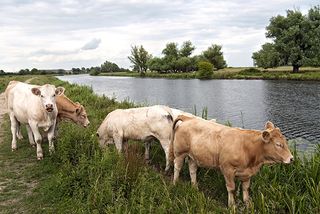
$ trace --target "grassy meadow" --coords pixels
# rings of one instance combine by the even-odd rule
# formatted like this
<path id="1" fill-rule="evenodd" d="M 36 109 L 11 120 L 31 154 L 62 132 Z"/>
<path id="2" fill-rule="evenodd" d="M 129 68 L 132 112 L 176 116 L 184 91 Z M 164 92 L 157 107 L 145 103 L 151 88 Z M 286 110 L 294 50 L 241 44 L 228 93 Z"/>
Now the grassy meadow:
<path id="1" fill-rule="evenodd" d="M 221 69 L 213 72 L 211 79 L 254 79 L 287 80 L 320 80 L 320 68 L 312 67 L 301 67 L 299 73 L 292 73 L 292 67 L 288 66 L 282 66 L 284 67 L 272 68 L 268 69 L 248 67 L 233 67 Z M 192 79 L 197 78 L 195 72 L 185 73 L 167 73 L 147 72 L 144 77 L 155 78 L 160 78 L 183 79 Z M 122 76 L 137 77 L 141 77 L 139 73 L 135 72 L 114 72 L 110 73 L 101 73 L 100 76 Z"/>
<path id="2" fill-rule="evenodd" d="M 11 153 L 11 139 L 9 118 L 6 116 L 5 122 L 1 128 L 6 131 L 0 150 L 0 190 L 4 193 L 0 195 L 0 210 L 6 213 L 148 213 L 231 213 L 235 211 L 227 208 L 227 193 L 223 176 L 219 171 L 210 169 L 202 169 L 198 170 L 199 190 L 191 187 L 187 164 L 183 168 L 179 182 L 176 186 L 172 186 L 172 173 L 166 176 L 163 170 L 165 165 L 164 153 L 158 142 L 153 143 L 151 149 L 151 161 L 150 165 L 143 162 L 144 152 L 143 143 L 130 141 L 128 155 L 118 155 L 114 147 L 102 151 L 99 147 L 95 133 L 98 127 L 108 113 L 118 108 L 126 108 L 133 107 L 134 103 L 126 102 L 121 102 L 105 97 L 100 97 L 94 94 L 91 88 L 67 83 L 50 76 L 39 76 L 30 82 L 37 84 L 49 83 L 66 88 L 65 94 L 74 101 L 78 101 L 85 106 L 91 123 L 89 127 L 85 129 L 69 122 L 63 122 L 59 124 L 58 137 L 55 143 L 56 151 L 53 155 L 49 157 L 47 141 L 44 145 L 44 161 L 36 161 L 36 150 L 28 145 L 25 128 L 23 132 L 25 139 L 18 142 L 18 150 Z M 243 213 L 320 213 L 320 146 L 312 157 L 304 158 L 298 157 L 294 151 L 296 161 L 290 165 L 279 164 L 271 166 L 264 166 L 257 175 L 252 178 L 250 193 L 252 200 L 252 206 L 248 209 L 243 205 L 240 183 L 237 183 L 236 200 L 238 206 L 236 211 Z M 0 93 L 10 78 L 17 79 L 15 77 L 0 78 Z M 20 80 L 25 80 L 31 78 L 19 76 Z"/>

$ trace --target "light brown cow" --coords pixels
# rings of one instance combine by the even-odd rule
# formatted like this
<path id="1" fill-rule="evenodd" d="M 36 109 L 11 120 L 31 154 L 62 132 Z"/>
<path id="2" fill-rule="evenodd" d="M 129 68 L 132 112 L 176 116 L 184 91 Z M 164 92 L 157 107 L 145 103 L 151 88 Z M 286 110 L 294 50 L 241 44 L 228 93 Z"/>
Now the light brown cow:
<path id="1" fill-rule="evenodd" d="M 56 104 L 58 109 L 58 113 L 57 120 L 70 120 L 79 125 L 83 125 L 81 126 L 86 127 L 91 123 L 88 119 L 86 111 L 84 107 L 78 102 L 75 103 L 63 94 L 61 95 L 56 97 Z"/>
<path id="2" fill-rule="evenodd" d="M 250 178 L 257 173 L 262 165 L 268 163 L 292 163 L 293 157 L 288 147 L 286 139 L 282 134 L 279 128 L 276 128 L 271 122 L 267 122 L 263 131 L 253 130 L 248 130 L 228 127 L 223 125 L 197 118 L 191 118 L 184 116 L 179 116 L 175 121 L 173 126 L 174 132 L 173 140 L 170 147 L 171 159 L 174 154 L 174 178 L 173 183 L 177 182 L 181 168 L 183 164 L 185 157 L 189 157 L 189 171 L 192 183 L 196 186 L 196 172 L 198 167 L 219 168 L 223 174 L 226 182 L 226 186 L 228 193 L 228 205 L 231 206 L 235 205 L 234 198 L 235 184 L 234 179 L 237 178 L 242 181 L 243 199 L 247 205 L 249 201 L 249 194 L 248 190 L 250 185 Z"/>

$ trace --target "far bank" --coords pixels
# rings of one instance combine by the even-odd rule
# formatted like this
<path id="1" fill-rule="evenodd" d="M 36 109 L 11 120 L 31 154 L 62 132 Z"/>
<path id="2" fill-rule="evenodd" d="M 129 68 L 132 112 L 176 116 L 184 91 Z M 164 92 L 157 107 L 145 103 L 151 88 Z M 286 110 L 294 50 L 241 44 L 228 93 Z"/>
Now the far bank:
<path id="1" fill-rule="evenodd" d="M 300 80 L 302 81 L 309 80 L 320 81 L 320 67 L 301 67 L 299 73 L 293 73 L 291 66 L 286 66 L 269 69 L 258 68 L 250 67 L 239 67 L 227 68 L 214 71 L 212 75 L 207 79 L 253 79 L 276 80 Z M 157 78 L 180 79 L 197 79 L 197 72 L 171 73 L 164 73 L 152 72 L 150 71 L 142 74 L 137 72 L 117 72 L 101 73 L 97 76 L 117 76 L 140 77 Z"/>

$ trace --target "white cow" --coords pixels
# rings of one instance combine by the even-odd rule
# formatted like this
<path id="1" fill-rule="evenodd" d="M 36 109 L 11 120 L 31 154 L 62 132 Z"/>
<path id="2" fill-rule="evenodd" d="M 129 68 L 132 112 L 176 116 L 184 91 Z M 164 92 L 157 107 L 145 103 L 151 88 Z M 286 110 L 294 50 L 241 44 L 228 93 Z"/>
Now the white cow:
<path id="1" fill-rule="evenodd" d="M 11 122 L 12 142 L 12 151 L 17 149 L 16 139 L 19 134 L 19 123 L 27 124 L 28 133 L 32 131 L 37 147 L 37 159 L 39 160 L 43 159 L 43 153 L 41 145 L 42 138 L 38 128 L 42 128 L 48 132 L 49 150 L 51 154 L 54 150 L 54 146 L 53 142 L 56 120 L 58 112 L 56 105 L 55 96 L 63 93 L 65 89 L 62 87 L 55 88 L 55 86 L 47 84 L 42 86 L 37 86 L 15 81 L 11 81 L 7 87 L 5 92 L 8 110 Z"/>
<path id="2" fill-rule="evenodd" d="M 114 143 L 118 151 L 121 152 L 129 139 L 134 140 L 142 140 L 147 142 L 151 139 L 155 138 L 159 140 L 161 145 L 164 150 L 166 157 L 166 172 L 169 168 L 169 149 L 170 145 L 173 121 L 171 109 L 166 106 L 156 105 L 158 106 L 145 107 L 126 109 L 118 109 L 111 112 L 107 115 L 97 131 L 97 135 L 99 139 L 100 147 L 104 148 L 106 145 Z M 145 158 L 149 159 L 149 150 L 146 149 Z"/>

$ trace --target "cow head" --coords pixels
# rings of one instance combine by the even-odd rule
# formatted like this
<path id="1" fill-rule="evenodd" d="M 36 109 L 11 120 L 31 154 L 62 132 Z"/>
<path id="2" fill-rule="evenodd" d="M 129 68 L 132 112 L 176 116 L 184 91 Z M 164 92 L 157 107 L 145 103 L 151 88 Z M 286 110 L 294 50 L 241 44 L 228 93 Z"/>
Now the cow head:
<path id="1" fill-rule="evenodd" d="M 55 96 L 58 95 L 63 94 L 65 89 L 62 87 L 55 88 L 55 87 L 56 86 L 47 84 L 42 86 L 32 88 L 31 90 L 34 95 L 39 96 L 43 105 L 43 106 L 47 112 L 52 112 L 54 111 L 55 103 Z"/>
<path id="2" fill-rule="evenodd" d="M 280 130 L 280 129 L 275 127 L 272 122 L 267 122 L 265 126 L 265 130 L 261 133 L 264 144 L 265 158 L 269 161 L 273 162 L 277 162 L 290 163 L 293 161 L 293 157 L 289 149 L 287 141 L 284 135 L 283 136 Z"/>
<path id="3" fill-rule="evenodd" d="M 76 108 L 75 112 L 76 116 L 76 122 L 84 127 L 87 127 L 90 123 L 89 118 L 88 120 L 87 114 L 84 107 L 80 104 L 81 103 L 76 102 Z"/>
<path id="4" fill-rule="evenodd" d="M 114 144 L 113 138 L 110 138 L 107 133 L 104 132 L 106 131 L 101 130 L 101 129 L 100 127 L 96 133 L 97 137 L 98 137 L 100 149 L 101 148 L 103 149 L 112 144 Z"/>

